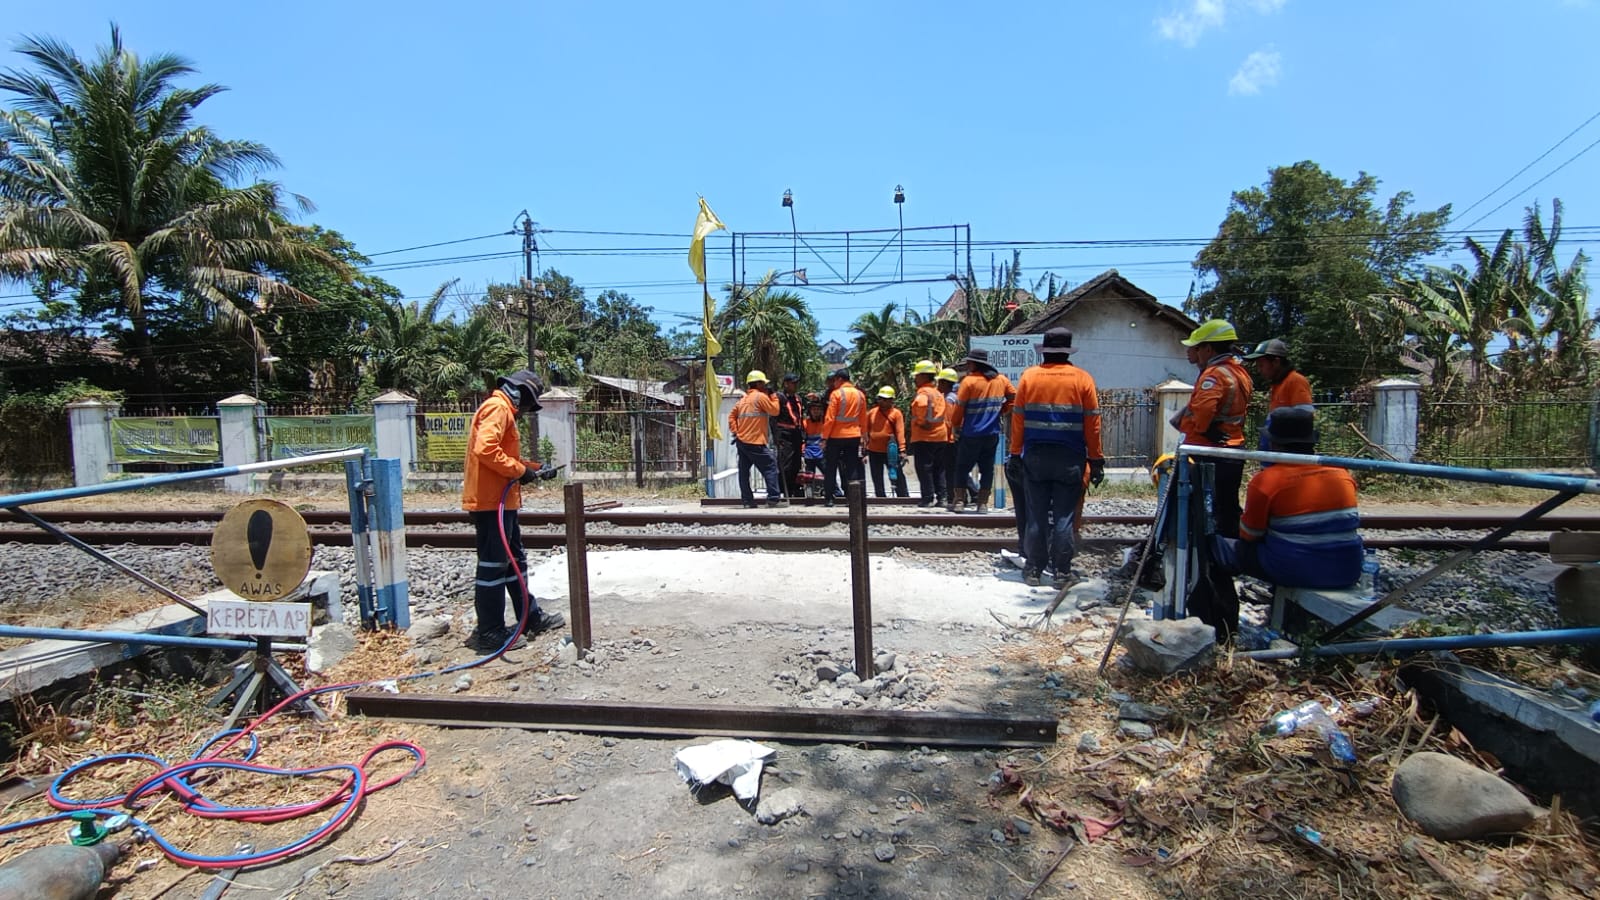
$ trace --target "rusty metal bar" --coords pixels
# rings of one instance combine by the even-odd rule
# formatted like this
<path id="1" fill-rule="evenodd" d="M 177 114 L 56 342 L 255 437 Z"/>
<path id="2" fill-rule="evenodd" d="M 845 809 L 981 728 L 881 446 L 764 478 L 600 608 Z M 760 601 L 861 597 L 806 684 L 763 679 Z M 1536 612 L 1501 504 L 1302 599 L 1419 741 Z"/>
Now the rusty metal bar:
<path id="1" fill-rule="evenodd" d="M 870 549 L 867 529 L 866 490 L 864 481 L 852 481 L 847 484 L 846 491 L 849 516 L 849 538 L 851 562 L 852 602 L 855 673 L 864 681 L 873 677 L 873 647 L 870 575 Z"/>
<path id="2" fill-rule="evenodd" d="M 584 488 L 582 483 L 568 483 L 564 488 L 566 532 L 565 536 L 569 579 L 569 609 L 572 638 L 581 653 L 590 649 L 592 642 L 586 550 L 587 544 L 585 523 Z"/>
<path id="3" fill-rule="evenodd" d="M 509 727 L 657 737 L 710 735 L 759 739 L 941 746 L 1018 747 L 1054 744 L 1058 722 L 1053 716 L 1007 716 L 939 711 L 873 710 L 711 706 L 674 706 L 601 701 L 543 702 L 460 695 L 424 695 L 359 692 L 346 695 L 348 710 L 354 714 L 453 727 Z"/>

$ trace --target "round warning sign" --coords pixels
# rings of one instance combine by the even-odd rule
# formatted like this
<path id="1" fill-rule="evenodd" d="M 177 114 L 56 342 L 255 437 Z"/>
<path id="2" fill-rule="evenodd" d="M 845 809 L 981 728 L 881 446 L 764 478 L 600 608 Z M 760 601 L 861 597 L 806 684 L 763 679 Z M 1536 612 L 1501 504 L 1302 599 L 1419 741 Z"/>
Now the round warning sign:
<path id="1" fill-rule="evenodd" d="M 274 500 L 255 499 L 240 503 L 226 513 L 214 532 L 212 542 L 212 562 L 214 570 L 225 587 L 246 600 L 275 600 L 297 589 L 310 569 L 312 546 L 305 521 L 292 507 Z"/>

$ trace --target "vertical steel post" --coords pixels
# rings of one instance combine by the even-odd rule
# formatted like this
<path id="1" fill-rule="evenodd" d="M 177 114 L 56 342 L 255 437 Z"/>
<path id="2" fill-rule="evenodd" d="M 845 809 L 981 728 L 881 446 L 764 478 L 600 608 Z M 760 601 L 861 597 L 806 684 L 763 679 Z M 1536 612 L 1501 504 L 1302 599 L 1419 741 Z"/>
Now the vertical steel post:
<path id="1" fill-rule="evenodd" d="M 399 458 L 379 458 L 372 461 L 374 489 L 371 530 L 375 545 L 376 579 L 376 623 L 378 627 L 404 629 L 410 626 L 409 597 L 403 503 L 403 474 Z"/>
<path id="2" fill-rule="evenodd" d="M 345 460 L 346 477 L 351 521 L 352 545 L 355 559 L 356 587 L 361 627 L 370 630 L 376 627 L 376 617 L 368 515 L 368 494 L 371 484 L 363 470 L 367 459 Z"/>
<path id="3" fill-rule="evenodd" d="M 643 488 L 645 483 L 644 478 L 644 459 L 647 443 L 645 439 L 646 421 L 642 412 L 636 411 L 631 415 L 632 427 L 632 449 L 634 460 L 635 477 L 636 487 Z"/>
<path id="4" fill-rule="evenodd" d="M 1180 619 L 1186 617 L 1186 597 L 1189 585 L 1190 561 L 1190 550 L 1189 541 L 1191 529 L 1190 517 L 1192 497 L 1192 462 L 1180 448 L 1175 460 L 1178 482 L 1176 528 L 1174 539 L 1174 557 L 1175 574 L 1172 583 L 1172 596 L 1165 612 L 1165 618 Z"/>
<path id="5" fill-rule="evenodd" d="M 566 529 L 566 545 L 569 581 L 569 610 L 572 639 L 581 653 L 591 648 L 592 640 L 586 548 L 586 531 L 583 484 L 574 482 L 566 484 L 563 491 Z"/>
<path id="6" fill-rule="evenodd" d="M 873 677 L 873 646 L 870 577 L 870 558 L 868 550 L 866 487 L 863 481 L 851 481 L 846 486 L 851 554 L 853 625 L 856 675 L 864 681 Z"/>

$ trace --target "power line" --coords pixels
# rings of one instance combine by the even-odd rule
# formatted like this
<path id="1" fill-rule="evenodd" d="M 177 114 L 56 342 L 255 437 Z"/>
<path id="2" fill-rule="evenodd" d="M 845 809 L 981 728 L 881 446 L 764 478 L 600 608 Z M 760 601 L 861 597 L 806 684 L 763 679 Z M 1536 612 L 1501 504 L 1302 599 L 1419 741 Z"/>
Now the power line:
<path id="1" fill-rule="evenodd" d="M 1505 206 L 1524 195 L 1596 147 L 1600 145 L 1600 138 L 1596 140 L 1555 168 L 1494 208 L 1472 223 L 1474 225 L 1497 212 Z"/>
<path id="2" fill-rule="evenodd" d="M 513 232 L 506 231 L 480 236 L 426 244 L 410 247 L 364 254 L 367 258 L 408 252 L 418 250 L 470 242 L 509 235 Z"/>
<path id="3" fill-rule="evenodd" d="M 1529 163 L 1488 193 L 1460 212 L 1462 217 L 1500 191 L 1549 155 L 1577 133 L 1600 117 L 1600 111 L 1597 112 L 1571 131 Z"/>

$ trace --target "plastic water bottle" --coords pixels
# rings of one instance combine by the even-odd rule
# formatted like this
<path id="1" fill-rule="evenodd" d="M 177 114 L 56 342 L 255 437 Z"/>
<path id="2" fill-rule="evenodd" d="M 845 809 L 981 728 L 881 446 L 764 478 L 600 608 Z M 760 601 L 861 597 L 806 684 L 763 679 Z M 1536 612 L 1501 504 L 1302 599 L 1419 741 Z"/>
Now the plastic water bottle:
<path id="1" fill-rule="evenodd" d="M 1339 702 L 1330 698 L 1331 710 L 1319 701 L 1308 701 L 1296 707 L 1273 716 L 1262 729 L 1263 733 L 1285 736 L 1307 729 L 1313 730 L 1327 742 L 1331 754 L 1335 760 L 1345 765 L 1352 765 L 1358 760 L 1349 736 L 1337 724 L 1333 718 L 1341 708 Z"/>
<path id="2" fill-rule="evenodd" d="M 1380 566 L 1377 554 L 1375 549 L 1365 549 L 1358 588 L 1360 592 L 1369 597 L 1374 596 L 1377 588 Z"/>
<path id="3" fill-rule="evenodd" d="M 1589 712 L 1590 716 L 1595 722 L 1600 723 L 1600 700 L 1596 700 L 1589 708 Z"/>

